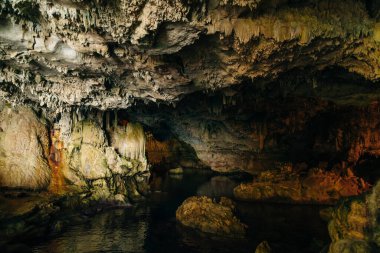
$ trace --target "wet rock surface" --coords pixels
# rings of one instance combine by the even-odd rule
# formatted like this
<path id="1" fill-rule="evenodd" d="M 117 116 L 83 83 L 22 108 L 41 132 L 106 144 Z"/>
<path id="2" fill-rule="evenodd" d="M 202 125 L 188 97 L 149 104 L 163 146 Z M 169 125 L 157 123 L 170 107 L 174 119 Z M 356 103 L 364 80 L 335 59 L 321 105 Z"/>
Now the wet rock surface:
<path id="1" fill-rule="evenodd" d="M 204 165 L 221 172 L 244 170 L 249 171 L 269 168 L 271 161 L 302 152 L 305 161 L 322 159 L 332 167 L 343 161 L 353 166 L 365 152 L 377 155 L 376 108 L 368 107 L 380 94 L 375 82 L 379 79 L 378 48 L 379 31 L 377 7 L 362 1 L 306 1 L 302 3 L 289 1 L 215 1 L 209 2 L 157 1 L 138 2 L 121 1 L 117 4 L 104 1 L 61 1 L 52 3 L 44 0 L 7 1 L 0 6 L 1 28 L 1 97 L 10 104 L 23 103 L 39 111 L 52 122 L 67 113 L 86 114 L 88 110 L 112 111 L 136 107 L 143 108 L 134 116 L 152 129 L 168 128 L 175 138 L 163 140 L 147 140 L 148 158 L 158 164 L 164 160 L 183 167 Z M 154 106 L 163 105 L 153 119 L 147 118 L 152 109 L 142 105 L 152 101 Z M 329 77 L 322 78 L 327 70 L 339 74 L 344 71 L 345 80 L 336 80 Z M 314 100 L 309 97 L 321 98 L 347 107 L 339 108 L 325 101 Z M 96 151 L 87 146 L 83 148 L 95 155 Z M 236 88 L 241 85 L 255 89 Z M 368 111 L 371 117 L 366 117 L 364 111 Z M 220 92 L 213 97 L 212 91 Z M 293 100 L 293 95 L 302 97 Z M 182 156 L 177 161 L 173 156 Z M 348 116 L 353 110 L 356 115 Z M 191 153 L 189 160 L 185 153 Z M 171 107 L 178 106 L 179 111 Z M 318 130 L 311 125 L 318 125 Z"/>
<path id="2" fill-rule="evenodd" d="M 0 233 L 1 237 L 0 241 L 0 245 L 22 238 L 27 239 L 42 236 L 49 231 L 52 231 L 52 226 L 57 215 L 61 212 L 64 205 L 61 198 L 47 193 L 40 193 L 13 191 L 0 194 Z"/>
<path id="3" fill-rule="evenodd" d="M 329 249 L 329 253 L 358 252 L 368 253 L 377 252 L 380 250 L 380 231 L 379 216 L 380 212 L 379 203 L 379 182 L 371 191 L 359 197 L 347 199 L 338 204 L 331 217 L 328 227 L 329 233 L 332 240 Z"/>
<path id="4" fill-rule="evenodd" d="M 233 212 L 235 207 L 233 202 L 230 199 L 222 197 L 219 203 L 214 201 L 210 198 L 202 196 L 204 197 L 191 197 L 185 200 L 176 212 L 176 218 L 182 225 L 197 229 L 203 232 L 214 234 L 221 236 L 234 237 L 243 237 L 246 229 L 246 225 L 240 222 Z"/>
<path id="5" fill-rule="evenodd" d="M 324 171 L 320 169 L 314 169 L 304 172 L 295 168 L 290 164 L 280 165 L 278 169 L 261 172 L 253 182 L 241 184 L 234 189 L 234 196 L 238 199 L 248 201 L 268 201 L 304 203 L 334 203 L 343 197 L 359 195 L 369 189 L 370 185 L 362 179 L 352 175 L 341 175 L 335 171 Z"/>

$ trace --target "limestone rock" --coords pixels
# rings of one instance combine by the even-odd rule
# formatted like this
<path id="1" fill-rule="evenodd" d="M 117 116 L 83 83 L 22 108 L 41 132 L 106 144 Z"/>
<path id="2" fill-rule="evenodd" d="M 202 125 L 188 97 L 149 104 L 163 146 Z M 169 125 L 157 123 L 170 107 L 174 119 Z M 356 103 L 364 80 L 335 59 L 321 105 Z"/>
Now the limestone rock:
<path id="1" fill-rule="evenodd" d="M 142 163 L 146 163 L 145 150 L 145 145 L 146 139 L 144 131 L 141 125 L 142 124 L 130 122 L 125 126 L 116 126 L 111 133 L 112 145 L 122 156 L 132 159 L 138 160 L 142 162 Z"/>
<path id="2" fill-rule="evenodd" d="M 81 148 L 78 154 L 80 162 L 80 165 L 76 168 L 78 168 L 80 173 L 87 179 L 96 179 L 108 177 L 111 175 L 107 162 L 104 151 L 95 147 L 91 145 L 86 144 L 82 144 Z"/>
<path id="3" fill-rule="evenodd" d="M 88 179 L 90 180 L 99 179 L 111 176 L 111 173 L 107 164 L 107 160 L 105 154 L 105 147 L 106 145 L 104 132 L 98 124 L 93 121 L 86 120 L 77 122 L 74 126 L 68 143 L 65 142 L 67 155 L 66 156 L 69 161 L 65 162 L 69 165 L 66 169 L 65 174 L 70 174 L 70 170 L 83 179 Z"/>
<path id="4" fill-rule="evenodd" d="M 240 222 L 233 213 L 234 207 L 232 201 L 223 197 L 219 203 L 214 202 L 211 198 L 205 197 L 190 197 L 183 202 L 176 212 L 176 219 L 182 224 L 189 227 L 197 229 L 203 232 L 215 234 L 222 236 L 237 237 L 241 237 L 245 235 L 246 225 Z"/>
<path id="5" fill-rule="evenodd" d="M 349 198 L 339 203 L 332 214 L 332 216 L 328 226 L 329 233 L 332 240 L 329 249 L 329 253 L 360 252 L 376 252 L 380 249 L 379 230 L 380 227 L 378 218 L 380 213 L 379 197 L 380 183 L 377 183 L 368 193 L 356 198 Z"/>
<path id="6" fill-rule="evenodd" d="M 117 154 L 117 153 L 113 147 L 107 147 L 106 149 L 105 158 L 106 156 L 108 166 L 112 173 L 113 174 L 119 174 L 124 176 L 131 175 L 135 174 L 137 172 L 133 170 L 135 168 L 133 162 Z"/>
<path id="7" fill-rule="evenodd" d="M 146 150 L 146 154 L 147 160 L 153 167 L 153 169 L 161 170 L 165 170 L 173 168 L 178 166 L 190 168 L 199 168 L 206 167 L 200 161 L 195 152 L 193 148 L 188 144 L 173 136 L 170 136 L 164 139 L 158 139 L 150 132 L 147 133 Z"/>
<path id="8" fill-rule="evenodd" d="M 108 139 L 108 136 L 112 136 L 113 140 L 123 147 L 129 146 L 133 147 L 137 146 L 137 155 L 144 149 L 145 142 L 137 143 L 135 139 L 130 139 L 126 138 L 122 139 L 123 135 L 114 133 L 114 128 L 103 127 L 101 123 L 103 114 L 90 114 L 85 118 L 79 118 L 75 113 L 64 120 L 69 122 L 60 122 L 59 126 L 65 125 L 69 130 L 65 137 L 64 147 L 63 151 L 65 160 L 62 164 L 63 175 L 70 186 L 75 186 L 77 191 L 87 194 L 87 199 L 82 200 L 88 204 L 107 203 L 117 205 L 124 205 L 130 200 L 135 201 L 141 198 L 141 194 L 146 194 L 147 189 L 138 191 L 144 187 L 138 184 L 147 184 L 146 177 L 149 177 L 149 173 L 146 161 L 143 156 L 128 157 L 118 152 Z M 144 138 L 144 133 L 142 128 L 139 124 L 138 133 Z M 118 131 L 123 132 L 121 126 Z"/>
<path id="9" fill-rule="evenodd" d="M 149 135 L 147 141 L 147 156 L 155 166 L 165 160 L 177 167 L 179 162 L 172 157 L 189 157 L 194 161 L 198 160 L 215 171 L 228 172 L 243 170 L 255 174 L 275 166 L 274 162 L 293 160 L 308 164 L 311 168 L 320 166 L 313 161 L 318 161 L 323 157 L 322 163 L 328 163 L 328 169 L 353 169 L 361 158 L 380 155 L 380 144 L 378 127 L 380 116 L 379 104 L 375 100 L 380 98 L 373 93 L 374 84 L 368 83 L 368 94 L 362 96 L 358 83 L 343 77 L 339 82 L 326 72 L 326 79 L 317 76 L 314 81 L 303 78 L 304 74 L 291 72 L 301 80 L 297 81 L 292 78 L 267 84 L 263 92 L 260 84 L 244 85 L 208 93 L 196 93 L 185 97 L 176 107 L 150 104 L 139 108 L 130 108 L 128 111 L 136 120 L 153 129 L 163 129 L 174 134 L 191 148 L 181 148 L 173 141 L 156 141 Z M 367 100 L 366 95 L 374 96 L 374 100 Z M 313 98 L 307 98 L 308 94 L 314 94 Z M 319 88 L 313 88 L 314 83 Z M 268 96 L 274 99 L 267 99 Z"/>
<path id="10" fill-rule="evenodd" d="M 317 203 L 333 203 L 343 197 L 359 195 L 370 188 L 368 184 L 363 184 L 363 180 L 355 176 L 341 176 L 336 172 L 330 171 L 330 172 L 319 169 L 315 169 L 309 170 L 306 176 L 302 176 L 300 172 L 294 171 L 292 165 L 288 164 L 281 167 L 277 170 L 266 171 L 259 174 L 258 178 L 251 183 L 245 183 L 241 184 L 234 189 L 234 196 L 239 199 L 243 200 L 260 201 L 288 201 L 304 203 L 306 202 Z"/>
<path id="11" fill-rule="evenodd" d="M 101 109 L 128 108 L 140 99 L 146 101 L 176 102 L 184 95 L 197 91 L 232 86 L 243 80 L 273 79 L 290 69 L 308 69 L 318 70 L 337 65 L 372 80 L 378 80 L 380 76 L 378 33 L 378 22 L 367 8 L 365 1 L 313 1 L 309 0 L 294 4 L 288 1 L 233 0 L 213 1 L 136 1 L 122 0 L 117 4 L 107 1 L 72 1 L 22 0 L 18 1 L 4 0 L 0 6 L 0 14 L 3 21 L 0 26 L 0 69 L 1 95 L 12 103 L 23 102 L 41 106 L 53 113 L 64 111 L 62 107 L 89 107 Z"/>
<path id="12" fill-rule="evenodd" d="M 266 241 L 264 241 L 260 243 L 257 247 L 255 251 L 255 253 L 270 253 L 272 252 L 268 242 Z"/>
<path id="13" fill-rule="evenodd" d="M 31 189 L 43 189 L 47 187 L 50 181 L 51 175 L 51 170 L 48 164 L 49 150 L 49 137 L 46 124 L 36 116 L 36 115 L 31 109 L 24 107 L 19 107 L 13 108 L 2 104 L 0 114 L 0 187 L 20 188 Z"/>
<path id="14" fill-rule="evenodd" d="M 91 189 L 90 187 L 92 193 L 91 198 L 93 200 L 101 202 L 105 202 L 109 201 L 112 197 L 113 195 L 110 191 L 109 187 L 106 180 L 102 178 L 103 179 L 99 179 L 92 181 Z"/>

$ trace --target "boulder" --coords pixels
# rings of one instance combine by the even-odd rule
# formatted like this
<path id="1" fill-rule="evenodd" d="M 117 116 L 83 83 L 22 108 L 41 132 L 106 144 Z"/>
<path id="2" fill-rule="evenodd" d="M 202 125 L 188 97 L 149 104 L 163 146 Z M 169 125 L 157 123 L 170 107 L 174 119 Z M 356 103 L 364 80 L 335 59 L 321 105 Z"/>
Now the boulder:
<path id="1" fill-rule="evenodd" d="M 234 214 L 234 204 L 230 199 L 222 197 L 219 203 L 215 202 L 210 198 L 204 196 L 198 197 L 193 196 L 185 200 L 176 212 L 176 219 L 185 226 L 197 229 L 203 232 L 224 236 L 233 237 L 243 237 L 245 233 L 247 226 L 239 221 L 239 220 Z"/>
<path id="2" fill-rule="evenodd" d="M 260 243 L 257 247 L 255 251 L 255 253 L 271 253 L 271 249 L 268 242 L 266 241 L 264 241 Z"/>

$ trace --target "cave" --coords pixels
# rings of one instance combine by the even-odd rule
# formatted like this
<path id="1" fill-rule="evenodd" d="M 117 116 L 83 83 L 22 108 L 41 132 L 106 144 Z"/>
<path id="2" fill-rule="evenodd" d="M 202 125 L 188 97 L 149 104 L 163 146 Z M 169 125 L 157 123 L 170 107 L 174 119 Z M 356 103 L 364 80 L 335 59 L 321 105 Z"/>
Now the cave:
<path id="1" fill-rule="evenodd" d="M 156 253 L 167 252 L 346 253 L 380 253 L 380 3 L 376 0 L 82 0 L 0 0 L 0 252 L 107 252 Z"/>

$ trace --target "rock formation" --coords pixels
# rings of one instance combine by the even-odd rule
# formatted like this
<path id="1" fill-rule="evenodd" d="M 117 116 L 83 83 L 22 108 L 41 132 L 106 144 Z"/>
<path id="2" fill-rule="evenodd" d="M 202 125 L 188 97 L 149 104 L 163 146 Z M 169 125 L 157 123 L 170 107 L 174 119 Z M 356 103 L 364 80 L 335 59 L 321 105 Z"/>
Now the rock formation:
<path id="1" fill-rule="evenodd" d="M 13 108 L 6 104 L 1 104 L 0 112 L 0 186 L 4 187 L 34 189 L 32 190 L 45 189 L 49 184 L 51 176 L 50 168 L 48 164 L 49 150 L 49 136 L 46 123 L 39 119 L 35 113 L 30 109 L 23 107 L 19 107 Z"/>
<path id="2" fill-rule="evenodd" d="M 235 207 L 233 203 L 230 199 L 222 197 L 219 203 L 215 202 L 210 198 L 202 196 L 204 197 L 191 197 L 185 200 L 176 212 L 176 219 L 185 226 L 197 229 L 203 232 L 214 234 L 221 236 L 236 237 L 240 237 L 244 236 L 246 225 L 240 222 L 233 213 Z"/>
<path id="3" fill-rule="evenodd" d="M 332 243 L 330 244 L 329 253 L 356 252 L 376 252 L 380 249 L 379 212 L 379 182 L 369 193 L 363 196 L 345 200 L 340 203 L 333 213 L 328 228 Z"/>
<path id="4" fill-rule="evenodd" d="M 320 169 L 311 169 L 305 175 L 304 171 L 295 169 L 290 165 L 282 165 L 279 169 L 262 172 L 258 176 L 253 182 L 241 184 L 234 189 L 234 196 L 238 199 L 248 201 L 265 201 L 309 203 L 333 203 L 344 197 L 359 195 L 369 189 L 370 185 L 361 178 L 352 175 L 340 175 L 335 171 L 324 171 Z"/>
<path id="5" fill-rule="evenodd" d="M 217 171 L 224 172 L 243 170 L 253 173 L 274 168 L 274 161 L 289 161 L 299 163 L 306 163 L 311 168 L 320 167 L 353 169 L 361 157 L 368 155 L 375 157 L 379 154 L 378 128 L 379 106 L 378 102 L 362 101 L 350 90 L 354 84 L 340 85 L 341 82 L 347 82 L 346 79 L 332 79 L 333 84 L 327 84 L 328 80 L 324 78 L 317 82 L 320 88 L 314 90 L 311 82 L 307 88 L 302 79 L 296 87 L 290 88 L 291 83 L 284 82 L 281 89 L 277 88 L 278 82 L 271 83 L 263 91 L 256 85 L 248 85 L 225 89 L 218 92 L 205 94 L 197 93 L 183 99 L 175 108 L 171 106 L 141 105 L 127 110 L 131 117 L 149 126 L 153 129 L 165 129 L 173 133 L 193 148 L 196 155 L 202 163 Z M 348 93 L 343 96 L 338 92 L 333 94 L 332 90 L 338 89 Z M 312 98 L 305 97 L 310 91 Z M 364 97 L 370 94 L 360 93 Z M 274 99 L 267 99 L 268 95 Z M 161 146 L 154 144 L 161 149 Z"/>
<path id="6" fill-rule="evenodd" d="M 63 151 L 64 155 L 62 172 L 66 180 L 80 191 L 86 189 L 92 192 L 92 199 L 103 201 L 114 200 L 121 203 L 128 201 L 127 196 L 134 200 L 140 193 L 136 189 L 136 180 L 147 182 L 149 175 L 144 149 L 145 147 L 145 134 L 140 124 L 130 123 L 126 126 L 119 126 L 117 123 L 111 128 L 107 126 L 108 132 L 103 129 L 101 116 L 100 121 L 95 117 L 91 119 L 79 119 L 74 115 L 61 118 L 57 125 L 62 129 L 71 124 L 70 129 L 64 137 L 61 135 L 64 140 L 64 146 Z M 135 185 L 134 187 L 126 187 L 127 184 Z M 110 136 L 110 141 L 106 135 Z"/>
<path id="7" fill-rule="evenodd" d="M 256 80 L 260 78 L 275 79 L 279 74 L 295 69 L 305 71 L 309 68 L 314 71 L 331 66 L 338 66 L 359 74 L 370 80 L 378 80 L 380 76 L 378 43 L 380 36 L 377 5 L 370 6 L 364 1 L 352 1 L 310 0 L 295 4 L 290 1 L 169 1 L 103 1 L 97 0 L 79 1 L 5 0 L 0 5 L 1 26 L 0 31 L 2 97 L 14 103 L 20 101 L 32 103 L 56 112 L 68 107 L 88 106 L 103 109 L 130 107 L 138 98 L 148 101 L 175 102 L 184 95 L 198 90 L 215 89 L 237 84 L 244 80 Z"/>
<path id="8" fill-rule="evenodd" d="M 103 127 L 102 116 L 100 120 L 93 115 L 86 119 L 78 118 L 77 114 L 64 114 L 57 123 L 51 126 L 51 137 L 48 132 L 48 123 L 38 116 L 29 108 L 20 106 L 16 108 L 3 104 L 0 116 L 1 120 L 0 145 L 1 152 L 0 163 L 0 187 L 46 190 L 56 194 L 74 193 L 85 193 L 84 203 L 88 201 L 103 202 L 113 202 L 124 205 L 130 200 L 134 201 L 142 195 L 147 194 L 146 184 L 149 176 L 149 172 L 144 150 L 145 146 L 145 134 L 140 124 L 132 123 L 125 127 L 116 125 L 106 131 Z M 112 136 L 113 140 L 117 137 L 117 142 L 108 140 L 107 135 Z"/>
<path id="9" fill-rule="evenodd" d="M 295 137 L 294 132 L 304 131 L 318 114 L 337 110 L 332 106 L 328 106 L 322 102 L 302 99 L 293 101 L 257 101 L 257 90 L 269 89 L 265 97 L 279 94 L 283 97 L 289 94 L 318 97 L 346 105 L 359 104 L 361 96 L 369 103 L 379 97 L 379 92 L 370 84 L 380 79 L 378 6 L 367 1 L 306 0 L 301 3 L 287 0 L 275 1 L 112 1 L 88 0 L 84 1 L 4 0 L 0 6 L 0 68 L 1 98 L 11 104 L 21 103 L 39 110 L 51 122 L 57 121 L 63 114 L 93 110 L 101 112 L 144 107 L 143 103 L 181 105 L 183 100 L 203 106 L 198 108 L 182 106 L 180 110 L 164 115 L 166 124 L 179 141 L 191 146 L 202 163 L 218 171 L 247 170 L 268 167 L 266 156 L 261 152 L 273 148 L 269 153 L 278 153 L 286 147 L 277 147 L 278 134 L 285 139 Z M 361 136 L 357 133 L 346 133 L 348 126 L 330 125 L 327 131 L 335 143 L 318 143 L 318 133 L 312 152 L 331 151 L 333 144 L 339 156 L 347 155 L 340 160 L 354 164 L 363 150 L 376 145 L 376 136 Z M 349 77 L 353 72 L 367 80 L 353 85 L 336 83 L 330 86 L 330 79 L 320 81 L 321 72 L 337 68 L 344 69 Z M 253 83 L 255 90 L 235 89 L 237 84 Z M 196 91 L 209 92 L 215 90 L 221 91 L 212 97 L 196 95 Z M 141 121 L 153 129 L 158 128 L 143 115 L 138 115 Z M 362 133 L 374 130 L 375 115 Z M 180 117 L 190 109 L 194 110 L 194 117 L 189 112 L 184 119 Z M 195 158 L 185 161 L 190 167 L 194 165 Z M 158 146 L 158 142 L 153 143 L 148 139 L 148 145 Z M 122 152 L 132 152 L 129 148 L 123 147 Z M 181 165 L 171 159 L 174 166 Z M 237 108 L 248 103 L 245 109 Z M 284 132 L 292 133 L 285 138 Z M 342 118 L 341 122 L 352 119 Z M 273 113 L 276 117 L 267 117 Z M 298 113 L 289 112 L 297 109 Z"/>
<path id="10" fill-rule="evenodd" d="M 357 175 L 367 174 L 357 166 L 368 158 L 377 158 L 380 154 L 380 5 L 375 1 L 365 0 L 173 0 L 169 1 L 151 0 L 1 0 L 0 5 L 0 187 L 43 191 L 60 196 L 77 195 L 83 204 L 106 203 L 121 205 L 141 199 L 148 191 L 149 168 L 160 170 L 191 167 L 207 168 L 224 173 L 246 171 L 256 177 L 255 181 L 235 188 L 236 197 L 247 200 L 285 200 L 295 202 L 332 203 L 342 197 L 362 194 L 371 186 Z M 177 213 L 183 218 L 187 207 L 201 213 L 216 208 L 209 216 L 189 217 L 197 225 L 182 222 L 208 232 L 242 234 L 245 227 L 233 216 L 231 208 L 206 198 L 193 198 L 186 201 Z M 334 235 L 330 251 L 335 253 L 347 248 L 368 250 L 376 240 L 373 232 L 370 239 L 345 233 Z M 359 204 L 349 204 L 348 213 L 359 214 L 377 206 L 376 202 L 370 205 L 362 199 Z M 298 170 L 276 170 L 277 162 L 289 164 Z M 209 218 L 225 219 L 229 222 L 206 223 Z M 342 215 L 335 214 L 334 222 L 346 223 Z"/>

